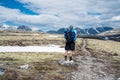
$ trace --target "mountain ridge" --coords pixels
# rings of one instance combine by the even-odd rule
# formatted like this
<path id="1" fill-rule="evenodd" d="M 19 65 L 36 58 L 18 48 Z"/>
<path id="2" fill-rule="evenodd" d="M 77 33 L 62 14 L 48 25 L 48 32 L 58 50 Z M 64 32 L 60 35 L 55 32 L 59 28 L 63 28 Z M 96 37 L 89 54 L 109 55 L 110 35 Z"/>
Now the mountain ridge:
<path id="1" fill-rule="evenodd" d="M 106 26 L 102 27 L 90 28 L 83 29 L 76 27 L 75 29 L 77 33 L 77 34 L 82 35 L 96 35 L 106 31 L 112 30 L 114 28 L 110 27 L 107 27 Z M 64 30 L 67 28 L 61 28 L 56 31 L 52 30 L 53 31 L 49 31 L 46 33 L 57 34 L 64 34 Z"/>

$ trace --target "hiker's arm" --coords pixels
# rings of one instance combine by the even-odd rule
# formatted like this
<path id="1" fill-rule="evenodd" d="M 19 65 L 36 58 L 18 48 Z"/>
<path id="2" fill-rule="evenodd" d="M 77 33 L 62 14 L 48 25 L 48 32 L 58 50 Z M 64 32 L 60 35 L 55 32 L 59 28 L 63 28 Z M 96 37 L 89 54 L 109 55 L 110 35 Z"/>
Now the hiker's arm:
<path id="1" fill-rule="evenodd" d="M 66 40 L 66 31 L 64 31 L 64 37 Z"/>
<path id="2" fill-rule="evenodd" d="M 73 32 L 73 38 L 75 42 L 76 40 L 76 34 L 77 33 Z"/>

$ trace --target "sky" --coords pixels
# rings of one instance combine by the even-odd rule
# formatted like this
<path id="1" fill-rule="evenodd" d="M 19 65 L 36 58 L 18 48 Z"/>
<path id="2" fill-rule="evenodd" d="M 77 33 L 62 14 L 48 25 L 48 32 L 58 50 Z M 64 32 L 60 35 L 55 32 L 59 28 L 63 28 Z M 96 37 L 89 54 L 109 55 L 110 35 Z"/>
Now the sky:
<path id="1" fill-rule="evenodd" d="M 38 28 L 44 31 L 51 30 L 56 30 L 60 28 L 67 27 L 70 25 L 73 25 L 74 27 L 85 28 L 94 27 L 98 27 L 102 25 L 105 26 L 110 26 L 114 28 L 120 28 L 120 0 L 0 0 L 0 24 L 6 24 L 14 26 L 24 25 L 32 27 Z"/>

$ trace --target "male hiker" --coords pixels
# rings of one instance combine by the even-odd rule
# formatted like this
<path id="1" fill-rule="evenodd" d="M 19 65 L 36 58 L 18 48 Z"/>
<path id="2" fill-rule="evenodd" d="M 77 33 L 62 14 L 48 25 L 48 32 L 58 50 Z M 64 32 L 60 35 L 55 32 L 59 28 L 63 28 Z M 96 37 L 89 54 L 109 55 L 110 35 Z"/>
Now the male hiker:
<path id="1" fill-rule="evenodd" d="M 69 28 L 64 31 L 64 38 L 66 39 L 65 52 L 65 61 L 69 63 L 70 62 L 75 62 L 73 60 L 73 56 L 75 48 L 76 34 L 74 30 L 72 25 L 70 25 Z"/>

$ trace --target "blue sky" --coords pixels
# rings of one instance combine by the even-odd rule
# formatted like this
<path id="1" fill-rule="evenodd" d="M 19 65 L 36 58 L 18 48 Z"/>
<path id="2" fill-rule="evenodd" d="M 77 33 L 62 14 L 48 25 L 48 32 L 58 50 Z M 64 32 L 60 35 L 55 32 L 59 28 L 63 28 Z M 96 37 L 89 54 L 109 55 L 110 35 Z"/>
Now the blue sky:
<path id="1" fill-rule="evenodd" d="M 120 9 L 119 4 L 120 6 L 120 0 L 0 0 L 0 24 L 6 24 L 14 26 L 22 25 L 26 25 L 32 27 L 38 28 L 44 30 L 44 31 L 51 30 L 55 30 L 59 28 L 66 27 L 67 27 L 72 24 L 73 26 L 83 28 L 94 27 L 98 27 L 102 25 L 106 26 L 110 26 L 115 28 L 119 28 L 120 26 Z"/>
<path id="2" fill-rule="evenodd" d="M 27 4 L 23 4 L 19 2 L 16 0 L 0 0 L 1 5 L 0 3 L 0 5 L 8 8 L 15 9 L 19 9 L 22 13 L 30 15 L 38 15 L 38 13 L 36 13 L 31 10 L 24 7 L 24 5 L 25 5 Z"/>

